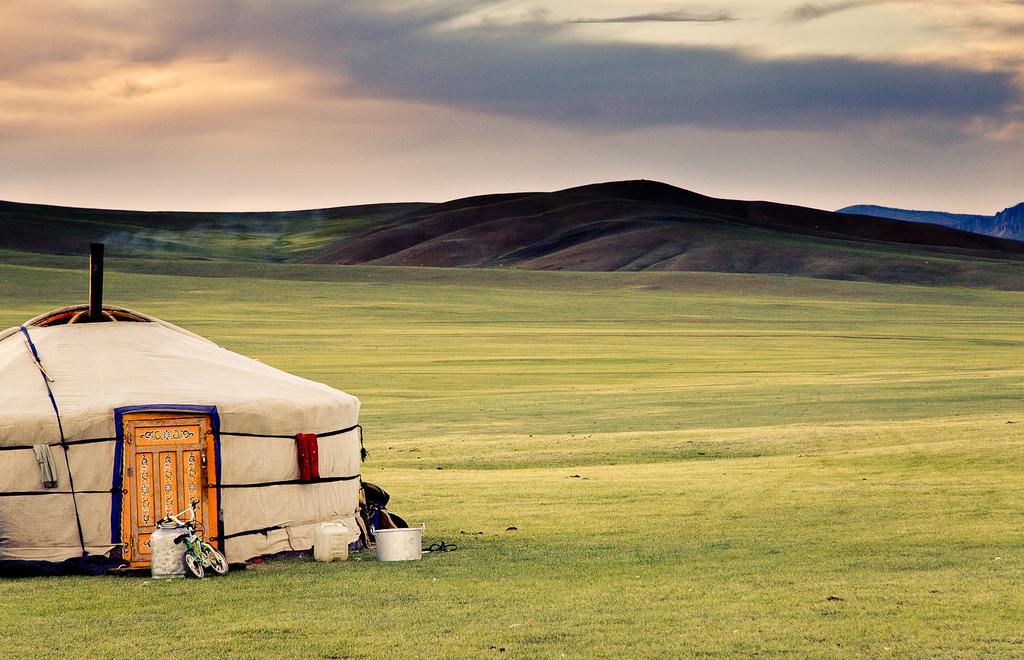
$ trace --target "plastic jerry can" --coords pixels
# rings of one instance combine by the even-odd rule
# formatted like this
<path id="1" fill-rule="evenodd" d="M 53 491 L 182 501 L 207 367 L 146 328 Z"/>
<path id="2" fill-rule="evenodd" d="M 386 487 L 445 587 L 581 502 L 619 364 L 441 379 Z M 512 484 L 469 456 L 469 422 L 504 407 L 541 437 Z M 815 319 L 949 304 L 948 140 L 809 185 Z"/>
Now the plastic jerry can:
<path id="1" fill-rule="evenodd" d="M 337 522 L 321 524 L 314 532 L 314 543 L 313 554 L 315 560 L 324 562 L 337 561 L 344 561 L 348 559 L 349 533 L 347 528 L 343 523 Z"/>

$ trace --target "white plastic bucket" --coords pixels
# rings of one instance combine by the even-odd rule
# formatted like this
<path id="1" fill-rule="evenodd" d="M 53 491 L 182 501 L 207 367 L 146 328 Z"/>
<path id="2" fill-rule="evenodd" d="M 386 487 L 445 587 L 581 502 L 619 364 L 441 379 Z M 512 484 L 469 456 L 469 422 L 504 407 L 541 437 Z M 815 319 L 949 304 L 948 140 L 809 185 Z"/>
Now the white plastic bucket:
<path id="1" fill-rule="evenodd" d="M 420 528 L 372 529 L 376 539 L 376 552 L 378 561 L 390 561 L 419 560 L 422 555 L 422 534 L 426 524 L 421 524 Z"/>
<path id="2" fill-rule="evenodd" d="M 346 526 L 340 522 L 334 522 L 321 524 L 314 532 L 314 545 L 313 554 L 315 560 L 325 562 L 336 561 L 344 561 L 348 559 L 349 532 Z"/>
<path id="3" fill-rule="evenodd" d="M 184 555 L 186 547 L 184 543 L 175 544 L 173 540 L 187 531 L 185 527 L 159 525 L 150 536 L 149 542 L 151 553 L 151 576 L 156 579 L 185 577 Z"/>

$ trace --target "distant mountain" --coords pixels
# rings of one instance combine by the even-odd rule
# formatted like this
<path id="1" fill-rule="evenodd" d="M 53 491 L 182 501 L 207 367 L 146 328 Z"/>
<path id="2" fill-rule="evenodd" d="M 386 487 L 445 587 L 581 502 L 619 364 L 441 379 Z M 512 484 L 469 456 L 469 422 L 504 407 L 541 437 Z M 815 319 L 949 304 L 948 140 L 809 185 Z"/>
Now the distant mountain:
<path id="1" fill-rule="evenodd" d="M 924 223 L 936 224 L 985 235 L 1016 240 L 1024 240 L 1024 203 L 1003 210 L 993 216 L 955 214 L 942 212 L 907 210 L 871 205 L 856 205 L 839 209 L 836 213 L 846 213 Z"/>

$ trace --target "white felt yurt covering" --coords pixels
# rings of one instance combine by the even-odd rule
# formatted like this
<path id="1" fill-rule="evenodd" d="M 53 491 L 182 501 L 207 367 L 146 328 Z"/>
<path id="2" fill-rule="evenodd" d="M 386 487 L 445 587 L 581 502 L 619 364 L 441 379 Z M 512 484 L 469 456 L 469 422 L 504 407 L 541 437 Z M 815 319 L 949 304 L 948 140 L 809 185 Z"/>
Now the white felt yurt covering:
<path id="1" fill-rule="evenodd" d="M 323 522 L 341 521 L 354 530 L 358 502 L 360 458 L 359 400 L 324 384 L 300 378 L 230 351 L 181 328 L 138 313 L 111 308 L 136 322 L 67 323 L 52 325 L 27 323 L 0 333 L 0 559 L 57 561 L 84 555 L 117 554 L 123 545 L 127 482 L 133 468 L 124 458 L 127 447 L 122 419 L 130 414 L 155 413 L 203 414 L 209 421 L 211 456 L 201 458 L 212 463 L 203 490 L 210 503 L 206 530 L 233 563 L 273 553 L 311 549 L 315 529 Z M 319 477 L 300 480 L 296 434 L 317 435 Z M 46 470 L 52 470 L 56 483 L 46 484 Z"/>

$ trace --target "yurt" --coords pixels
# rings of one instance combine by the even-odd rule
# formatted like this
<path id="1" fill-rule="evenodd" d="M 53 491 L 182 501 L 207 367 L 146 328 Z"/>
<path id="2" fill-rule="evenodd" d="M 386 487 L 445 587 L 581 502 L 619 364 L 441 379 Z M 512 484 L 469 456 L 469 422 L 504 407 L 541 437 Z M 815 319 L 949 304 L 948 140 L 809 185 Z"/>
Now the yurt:
<path id="1" fill-rule="evenodd" d="M 361 442 L 357 398 L 323 384 L 300 378 L 229 350 L 172 324 L 123 308 L 91 304 L 57 310 L 0 333 L 0 559 L 57 561 L 94 554 L 120 558 L 137 567 L 149 566 L 149 536 L 163 515 L 184 510 L 194 498 L 200 501 L 200 520 L 206 536 L 233 562 L 312 547 L 315 530 L 324 522 L 341 522 L 356 530 Z"/>

